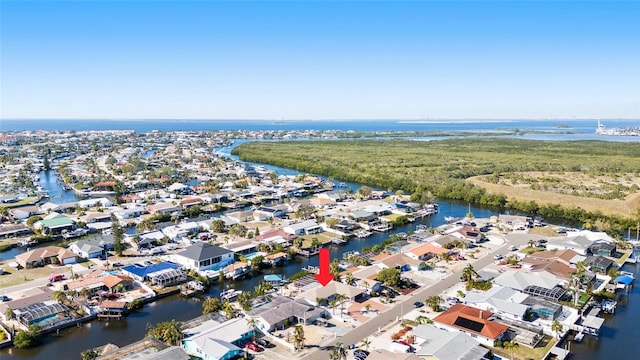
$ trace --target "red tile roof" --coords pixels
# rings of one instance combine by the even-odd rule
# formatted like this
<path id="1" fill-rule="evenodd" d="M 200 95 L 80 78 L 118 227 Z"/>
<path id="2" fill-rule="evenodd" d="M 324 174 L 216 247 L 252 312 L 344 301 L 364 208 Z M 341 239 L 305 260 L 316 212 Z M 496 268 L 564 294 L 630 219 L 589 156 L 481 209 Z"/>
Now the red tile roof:
<path id="1" fill-rule="evenodd" d="M 489 311 L 482 310 L 462 304 L 456 304 L 433 319 L 433 321 L 439 323 L 462 330 L 469 333 L 480 335 L 489 339 L 498 339 L 502 334 L 508 330 L 508 326 L 488 320 L 493 314 Z"/>

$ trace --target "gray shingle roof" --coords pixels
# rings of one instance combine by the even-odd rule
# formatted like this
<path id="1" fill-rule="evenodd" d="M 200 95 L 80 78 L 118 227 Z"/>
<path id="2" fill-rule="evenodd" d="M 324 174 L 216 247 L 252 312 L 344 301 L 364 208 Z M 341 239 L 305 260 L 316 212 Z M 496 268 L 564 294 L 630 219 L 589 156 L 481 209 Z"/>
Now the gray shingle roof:
<path id="1" fill-rule="evenodd" d="M 224 255 L 232 252 L 232 251 L 213 245 L 207 243 L 201 242 L 197 242 L 187 247 L 187 248 L 178 254 L 193 260 L 201 261 Z"/>

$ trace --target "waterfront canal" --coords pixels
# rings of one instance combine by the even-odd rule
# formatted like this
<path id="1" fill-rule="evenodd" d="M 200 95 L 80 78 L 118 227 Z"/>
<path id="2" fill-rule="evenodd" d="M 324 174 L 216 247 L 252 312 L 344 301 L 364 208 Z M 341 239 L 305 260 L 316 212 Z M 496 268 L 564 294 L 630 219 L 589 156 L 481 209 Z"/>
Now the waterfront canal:
<path id="1" fill-rule="evenodd" d="M 61 330 L 59 335 L 54 334 L 46 336 L 43 345 L 30 349 L 4 349 L 0 351 L 0 358 L 7 356 L 17 359 L 60 359 L 78 359 L 81 352 L 89 348 L 97 347 L 109 343 L 123 346 L 143 338 L 146 332 L 146 323 L 152 324 L 173 319 L 183 321 L 191 319 L 200 315 L 202 310 L 201 299 L 194 298 L 186 299 L 178 295 L 174 295 L 144 306 L 142 310 L 136 312 L 121 320 L 108 321 L 100 321 L 96 320 L 69 329 Z M 348 251 L 359 250 L 364 246 L 369 246 L 381 243 L 386 238 L 393 233 L 414 231 L 418 223 L 433 227 L 443 224 L 445 216 L 464 216 L 469 209 L 467 205 L 450 202 L 440 202 L 440 213 L 397 228 L 390 232 L 375 234 L 365 239 L 355 239 L 344 245 L 331 247 L 331 258 L 341 258 L 343 253 Z M 264 274 L 280 274 L 287 278 L 308 265 L 318 266 L 318 257 L 306 258 L 299 258 L 289 262 L 282 267 L 265 269 Z M 251 291 L 263 278 L 263 274 L 247 279 L 214 284 L 209 290 L 209 295 L 218 296 L 220 292 L 226 288 L 232 288 L 245 291 Z M 478 217 L 488 217 L 496 214 L 490 210 L 471 207 L 471 211 Z"/>

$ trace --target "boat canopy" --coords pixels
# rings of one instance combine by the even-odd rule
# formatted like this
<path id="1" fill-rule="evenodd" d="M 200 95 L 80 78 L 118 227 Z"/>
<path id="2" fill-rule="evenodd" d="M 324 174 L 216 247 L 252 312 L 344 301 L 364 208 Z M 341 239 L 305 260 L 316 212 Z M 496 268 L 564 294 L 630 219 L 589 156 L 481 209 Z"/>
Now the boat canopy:
<path id="1" fill-rule="evenodd" d="M 631 277 L 626 275 L 621 275 L 617 277 L 616 277 L 615 281 L 617 282 L 615 283 L 623 283 L 626 285 L 630 285 L 634 280 L 635 279 Z"/>

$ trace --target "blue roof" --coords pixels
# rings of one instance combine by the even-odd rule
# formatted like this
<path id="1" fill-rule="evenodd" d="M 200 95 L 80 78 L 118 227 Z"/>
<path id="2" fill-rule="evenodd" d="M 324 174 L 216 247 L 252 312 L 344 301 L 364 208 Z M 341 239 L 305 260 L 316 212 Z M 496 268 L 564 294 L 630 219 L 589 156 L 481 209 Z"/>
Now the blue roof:
<path id="1" fill-rule="evenodd" d="M 282 276 L 277 274 L 272 274 L 268 275 L 265 275 L 264 278 L 265 281 L 273 282 L 276 281 L 280 281 L 282 280 Z"/>
<path id="2" fill-rule="evenodd" d="M 180 268 L 180 265 L 174 263 L 168 262 L 162 262 L 160 263 L 154 264 L 146 266 L 142 266 L 138 264 L 129 265 L 121 268 L 122 270 L 130 273 L 139 277 L 144 278 L 150 274 L 159 271 L 167 269 L 176 269 Z"/>
<path id="3" fill-rule="evenodd" d="M 635 279 L 631 277 L 626 275 L 620 275 L 615 279 L 616 283 L 623 283 L 627 285 L 631 284 L 634 280 Z"/>

